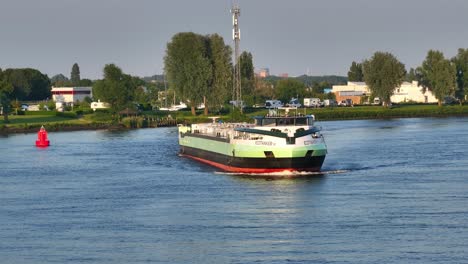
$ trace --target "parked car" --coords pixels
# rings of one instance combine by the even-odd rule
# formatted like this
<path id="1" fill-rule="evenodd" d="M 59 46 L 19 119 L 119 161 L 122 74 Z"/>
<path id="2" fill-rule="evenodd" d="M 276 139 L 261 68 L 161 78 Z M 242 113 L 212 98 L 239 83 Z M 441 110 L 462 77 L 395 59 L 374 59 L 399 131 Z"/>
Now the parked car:
<path id="1" fill-rule="evenodd" d="M 287 105 L 289 107 L 294 107 L 298 108 L 302 106 L 302 104 L 300 104 L 298 99 L 296 98 L 292 98 Z"/>
<path id="2" fill-rule="evenodd" d="M 239 107 L 239 106 L 243 108 L 245 108 L 245 104 L 243 100 L 238 101 L 236 100 L 231 100 L 229 103 L 235 107 Z"/>
<path id="3" fill-rule="evenodd" d="M 381 105 L 382 103 L 380 99 L 381 98 L 375 97 L 377 98 L 374 98 L 372 105 Z"/>
<path id="4" fill-rule="evenodd" d="M 448 105 L 452 105 L 459 104 L 459 99 L 456 98 L 452 96 L 446 96 L 444 99 L 443 104 Z"/>
<path id="5" fill-rule="evenodd" d="M 255 104 L 254 103 L 253 108 L 264 108 L 265 106 L 265 104 Z"/>
<path id="6" fill-rule="evenodd" d="M 323 102 L 323 106 L 328 107 L 330 107 L 337 106 L 337 102 L 335 100 L 331 99 L 325 99 Z"/>
<path id="7" fill-rule="evenodd" d="M 265 105 L 266 108 L 269 109 L 281 107 L 283 106 L 283 103 L 279 100 L 266 100 Z"/>
<path id="8" fill-rule="evenodd" d="M 350 106 L 354 105 L 353 104 L 353 101 L 350 99 L 346 99 L 341 101 L 339 101 L 341 102 L 337 105 L 345 107 Z"/>

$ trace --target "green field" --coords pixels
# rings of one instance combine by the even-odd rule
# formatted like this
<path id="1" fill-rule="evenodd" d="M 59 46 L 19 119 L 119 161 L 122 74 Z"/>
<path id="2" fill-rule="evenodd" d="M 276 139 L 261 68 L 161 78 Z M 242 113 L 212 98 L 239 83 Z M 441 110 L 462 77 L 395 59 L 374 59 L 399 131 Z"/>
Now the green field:
<path id="1" fill-rule="evenodd" d="M 75 118 L 70 118 L 57 116 L 45 115 L 36 115 L 32 116 L 26 115 L 10 115 L 9 118 L 10 123 L 8 123 L 8 126 L 13 126 L 21 124 L 35 124 L 39 123 L 43 124 L 61 122 L 65 122 L 78 121 L 79 123 L 79 119 Z M 4 124 L 4 122 L 3 117 L 0 121 L 0 124 Z"/>

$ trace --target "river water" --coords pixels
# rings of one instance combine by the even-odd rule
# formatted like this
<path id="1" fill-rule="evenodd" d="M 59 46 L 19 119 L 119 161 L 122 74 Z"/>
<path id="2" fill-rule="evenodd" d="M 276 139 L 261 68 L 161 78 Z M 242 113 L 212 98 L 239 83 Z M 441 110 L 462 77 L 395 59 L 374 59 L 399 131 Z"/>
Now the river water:
<path id="1" fill-rule="evenodd" d="M 176 128 L 145 129 L 120 132 L 92 131 L 49 133 L 52 146 L 46 149 L 34 148 L 35 134 L 16 135 L 0 138 L 0 263 L 468 263 L 468 118 L 448 118 L 443 119 L 407 119 L 321 122 L 329 151 L 323 167 L 323 174 L 289 179 L 254 178 L 249 175 L 235 175 L 219 173 L 212 168 L 178 156 Z"/>

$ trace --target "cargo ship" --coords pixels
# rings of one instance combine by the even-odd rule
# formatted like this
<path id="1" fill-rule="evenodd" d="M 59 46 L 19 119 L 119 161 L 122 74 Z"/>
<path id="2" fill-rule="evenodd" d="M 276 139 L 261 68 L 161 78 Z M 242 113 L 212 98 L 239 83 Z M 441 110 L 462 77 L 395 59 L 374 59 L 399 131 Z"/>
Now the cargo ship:
<path id="1" fill-rule="evenodd" d="M 290 109 L 286 108 L 285 114 L 279 116 L 274 110 L 265 116 L 254 117 L 255 123 L 225 123 L 214 117 L 213 122 L 188 125 L 179 125 L 178 129 L 179 135 L 180 155 L 187 157 L 212 166 L 226 172 L 259 174 L 263 173 L 288 172 L 316 172 L 320 170 L 327 153 L 327 147 L 323 136 L 320 132 L 321 128 L 316 126 L 314 115 L 289 114 Z"/>

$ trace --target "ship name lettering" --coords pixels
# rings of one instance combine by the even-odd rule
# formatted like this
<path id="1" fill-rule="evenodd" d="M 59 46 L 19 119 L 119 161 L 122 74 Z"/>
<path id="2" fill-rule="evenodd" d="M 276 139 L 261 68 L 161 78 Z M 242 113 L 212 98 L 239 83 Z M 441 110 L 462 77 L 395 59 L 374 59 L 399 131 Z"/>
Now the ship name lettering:
<path id="1" fill-rule="evenodd" d="M 275 145 L 275 143 L 270 141 L 255 141 L 255 144 L 258 145 L 262 145 L 271 146 Z"/>

